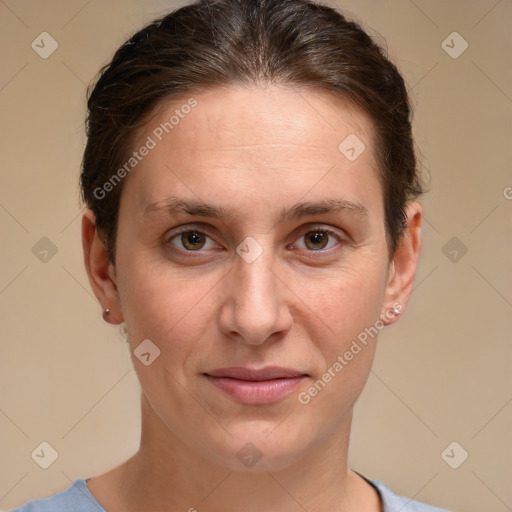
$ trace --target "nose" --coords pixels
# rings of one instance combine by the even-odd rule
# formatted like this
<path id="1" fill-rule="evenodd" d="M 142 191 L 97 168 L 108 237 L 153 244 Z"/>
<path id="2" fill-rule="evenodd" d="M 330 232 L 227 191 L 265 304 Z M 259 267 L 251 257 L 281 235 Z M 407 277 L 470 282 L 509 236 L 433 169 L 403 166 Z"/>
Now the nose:
<path id="1" fill-rule="evenodd" d="M 232 269 L 224 278 L 230 280 L 226 288 L 227 292 L 220 316 L 220 327 L 225 335 L 250 345 L 260 345 L 269 339 L 278 337 L 290 329 L 293 322 L 293 316 L 290 308 L 292 304 L 293 293 L 287 285 L 285 276 L 282 267 L 276 265 L 269 243 L 265 247 L 259 239 L 263 252 L 255 260 L 250 262 L 236 254 Z"/>

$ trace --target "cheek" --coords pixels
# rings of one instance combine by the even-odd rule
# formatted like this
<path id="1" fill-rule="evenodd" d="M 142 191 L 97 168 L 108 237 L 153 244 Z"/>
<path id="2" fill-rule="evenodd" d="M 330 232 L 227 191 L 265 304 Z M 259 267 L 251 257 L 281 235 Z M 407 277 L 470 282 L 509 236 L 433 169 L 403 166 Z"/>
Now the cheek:
<path id="1" fill-rule="evenodd" d="M 354 266 L 326 276 L 320 280 L 305 279 L 295 285 L 299 287 L 301 300 L 311 308 L 311 319 L 320 322 L 329 334 L 329 338 L 333 338 L 339 341 L 335 345 L 342 344 L 378 320 L 385 291 L 385 274 L 375 265 L 362 265 L 358 267 Z"/>
<path id="2" fill-rule="evenodd" d="M 165 415 L 165 411 L 173 411 L 181 415 L 187 415 L 187 409 L 194 410 L 195 404 L 182 386 L 196 370 L 197 353 L 202 354 L 197 345 L 206 337 L 205 331 L 212 323 L 208 309 L 208 300 L 200 300 L 211 287 L 203 284 L 186 282 L 178 279 L 173 280 L 150 272 L 144 273 L 143 279 L 137 279 L 137 272 L 133 271 L 125 284 L 123 310 L 128 332 L 133 364 L 143 391 L 156 410 Z M 137 358 L 137 348 L 146 338 L 155 344 L 159 351 L 158 356 L 147 366 Z"/>
<path id="3" fill-rule="evenodd" d="M 379 318 L 382 296 L 382 274 L 369 272 L 363 275 L 353 272 L 324 287 L 323 292 L 317 291 L 309 293 L 305 302 L 322 306 L 317 316 L 311 315 L 309 335 L 315 346 L 315 359 L 319 362 L 309 386 L 297 397 L 299 403 L 307 407 L 305 414 L 312 418 L 316 417 L 325 418 L 327 414 L 333 421 L 324 423 L 327 431 L 345 416 L 357 399 L 365 386 L 375 354 L 377 338 L 382 327 Z"/>
<path id="4" fill-rule="evenodd" d="M 188 278 L 185 271 L 173 272 L 161 265 L 133 258 L 124 265 L 120 270 L 124 278 L 119 289 L 124 318 L 129 333 L 132 350 L 144 339 L 150 339 L 159 347 L 165 359 L 173 360 L 176 367 L 193 348 L 195 341 L 201 338 L 202 331 L 211 324 L 211 301 L 208 300 L 216 281 L 205 275 L 204 279 Z M 168 350 L 172 344 L 172 352 Z"/>
<path id="5" fill-rule="evenodd" d="M 312 308 L 315 314 L 310 314 L 309 336 L 313 342 L 317 361 L 322 362 L 316 367 L 317 373 L 314 377 L 313 387 L 306 391 L 304 402 L 311 400 L 319 410 L 336 403 L 336 410 L 341 416 L 348 406 L 356 401 L 366 382 L 374 357 L 378 335 L 383 327 L 379 320 L 384 293 L 385 275 L 374 265 L 350 271 L 346 271 L 341 275 L 333 276 L 320 287 L 307 285 L 303 287 L 304 303 L 317 306 Z"/>

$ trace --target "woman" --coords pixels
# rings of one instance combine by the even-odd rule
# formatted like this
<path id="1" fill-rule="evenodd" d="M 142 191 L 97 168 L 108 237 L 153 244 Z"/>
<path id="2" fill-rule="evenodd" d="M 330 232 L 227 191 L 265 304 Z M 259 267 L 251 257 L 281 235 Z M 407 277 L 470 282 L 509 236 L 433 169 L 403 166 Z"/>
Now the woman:
<path id="1" fill-rule="evenodd" d="M 304 0 L 204 0 L 180 9 L 143 28 L 119 49 L 90 94 L 86 144 L 81 181 L 86 210 L 82 225 L 84 256 L 90 283 L 109 323 L 125 325 L 133 361 L 141 386 L 142 428 L 140 448 L 128 461 L 104 474 L 77 481 L 61 494 L 26 504 L 19 511 L 274 511 L 440 511 L 433 507 L 397 496 L 386 485 L 348 469 L 347 457 L 353 408 L 368 378 L 380 329 L 397 321 L 411 294 L 419 252 L 422 210 L 417 198 L 422 194 L 411 133 L 409 101 L 401 75 L 366 33 L 332 9 Z"/>

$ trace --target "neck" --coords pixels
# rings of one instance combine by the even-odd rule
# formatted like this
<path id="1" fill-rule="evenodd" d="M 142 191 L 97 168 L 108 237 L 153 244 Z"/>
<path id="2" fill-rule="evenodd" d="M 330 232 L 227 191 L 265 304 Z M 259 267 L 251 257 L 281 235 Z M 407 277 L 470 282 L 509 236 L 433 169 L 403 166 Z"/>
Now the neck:
<path id="1" fill-rule="evenodd" d="M 142 427 L 140 448 L 136 454 L 124 464 L 111 472 L 110 487 L 117 489 L 116 506 L 109 507 L 108 511 L 122 510 L 128 512 L 139 510 L 201 512 L 234 511 L 255 512 L 298 511 L 318 512 L 328 510 L 333 511 L 380 510 L 377 493 L 370 485 L 347 468 L 347 455 L 352 414 L 343 422 L 343 426 L 320 446 L 309 448 L 306 456 L 278 470 L 258 468 L 258 464 L 245 471 L 237 471 L 219 464 L 196 451 L 174 435 L 155 413 L 143 393 L 142 398 Z"/>

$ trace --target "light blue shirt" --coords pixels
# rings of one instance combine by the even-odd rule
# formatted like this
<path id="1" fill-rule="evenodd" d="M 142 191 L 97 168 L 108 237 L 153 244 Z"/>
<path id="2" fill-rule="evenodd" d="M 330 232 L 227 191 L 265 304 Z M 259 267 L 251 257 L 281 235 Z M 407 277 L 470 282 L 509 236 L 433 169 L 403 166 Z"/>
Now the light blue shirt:
<path id="1" fill-rule="evenodd" d="M 104 508 L 98 503 L 87 487 L 85 479 L 76 479 L 68 489 L 50 497 L 35 500 L 29 502 L 17 509 L 10 512 L 106 512 Z M 449 511 L 428 505 L 394 494 L 384 483 L 370 479 L 358 473 L 367 481 L 376 488 L 382 498 L 383 506 L 383 512 L 447 512 Z"/>

